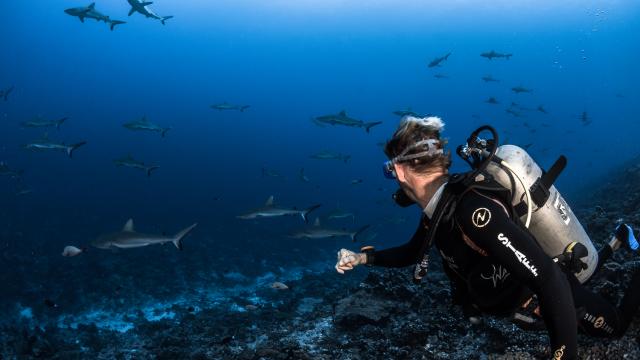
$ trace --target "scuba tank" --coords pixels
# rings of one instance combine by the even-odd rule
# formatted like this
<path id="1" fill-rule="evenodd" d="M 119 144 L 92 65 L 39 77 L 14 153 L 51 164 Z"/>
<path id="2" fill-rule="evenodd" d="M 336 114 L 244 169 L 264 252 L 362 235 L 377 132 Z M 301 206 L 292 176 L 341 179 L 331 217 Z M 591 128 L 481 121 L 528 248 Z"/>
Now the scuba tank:
<path id="1" fill-rule="evenodd" d="M 503 145 L 498 147 L 498 137 L 496 132 L 491 126 L 483 126 L 472 133 L 466 144 L 458 147 L 457 153 L 475 169 L 470 176 L 475 177 L 485 173 L 511 192 L 512 199 L 511 203 L 523 224 L 535 238 L 546 254 L 553 258 L 559 258 L 574 242 L 578 242 L 586 248 L 588 254 L 580 259 L 584 264 L 582 270 L 575 275 L 582 284 L 589 279 L 597 268 L 598 254 L 589 237 L 573 212 L 553 183 L 566 165 L 566 158 L 562 155 L 546 173 L 523 148 L 512 145 Z M 493 140 L 481 140 L 477 135 L 486 130 L 492 132 Z"/>

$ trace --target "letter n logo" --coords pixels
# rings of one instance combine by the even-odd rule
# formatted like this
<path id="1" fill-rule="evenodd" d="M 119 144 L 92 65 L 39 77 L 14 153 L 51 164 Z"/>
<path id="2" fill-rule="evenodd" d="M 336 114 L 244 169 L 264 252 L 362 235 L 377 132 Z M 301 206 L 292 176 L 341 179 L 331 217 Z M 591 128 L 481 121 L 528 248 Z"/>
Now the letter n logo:
<path id="1" fill-rule="evenodd" d="M 491 219 L 491 212 L 486 208 L 478 208 L 473 212 L 472 217 L 472 221 L 474 225 L 475 226 L 479 228 L 485 227 L 490 221 Z"/>

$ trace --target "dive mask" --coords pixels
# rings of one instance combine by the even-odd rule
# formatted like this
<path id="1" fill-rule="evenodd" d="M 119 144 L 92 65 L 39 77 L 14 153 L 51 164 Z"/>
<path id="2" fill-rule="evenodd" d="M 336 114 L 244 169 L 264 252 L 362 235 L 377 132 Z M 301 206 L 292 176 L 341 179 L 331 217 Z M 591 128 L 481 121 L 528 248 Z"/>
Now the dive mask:
<path id="1" fill-rule="evenodd" d="M 433 156 L 443 154 L 443 149 L 439 149 L 437 145 L 440 141 L 436 139 L 425 139 L 418 142 L 408 147 L 399 155 L 390 160 L 383 162 L 383 172 L 384 176 L 388 179 L 396 179 L 396 175 L 394 167 L 394 164 L 427 156 Z M 416 153 L 417 154 L 406 155 L 408 152 L 421 146 L 425 146 L 426 150 Z"/>

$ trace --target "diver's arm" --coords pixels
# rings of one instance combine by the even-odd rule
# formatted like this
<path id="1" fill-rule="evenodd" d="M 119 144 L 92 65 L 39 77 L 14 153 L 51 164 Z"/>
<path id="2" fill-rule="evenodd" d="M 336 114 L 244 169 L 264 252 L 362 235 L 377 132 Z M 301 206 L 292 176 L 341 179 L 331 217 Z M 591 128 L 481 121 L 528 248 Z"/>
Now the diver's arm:
<path id="1" fill-rule="evenodd" d="M 419 260 L 420 256 L 420 250 L 422 245 L 425 240 L 427 234 L 427 230 L 423 223 L 423 219 L 421 219 L 417 229 L 410 241 L 404 244 L 399 246 L 378 251 L 374 251 L 367 253 L 367 264 L 377 266 L 398 268 L 416 264 Z"/>
<path id="2" fill-rule="evenodd" d="M 521 281 L 537 294 L 544 321 L 550 336 L 552 351 L 562 359 L 575 359 L 577 351 L 577 322 L 573 299 L 568 282 L 558 266 L 544 252 L 531 235 L 511 220 L 502 205 L 474 191 L 469 191 L 459 204 L 456 215 L 463 232 L 478 246 L 500 261 L 514 277 Z"/>

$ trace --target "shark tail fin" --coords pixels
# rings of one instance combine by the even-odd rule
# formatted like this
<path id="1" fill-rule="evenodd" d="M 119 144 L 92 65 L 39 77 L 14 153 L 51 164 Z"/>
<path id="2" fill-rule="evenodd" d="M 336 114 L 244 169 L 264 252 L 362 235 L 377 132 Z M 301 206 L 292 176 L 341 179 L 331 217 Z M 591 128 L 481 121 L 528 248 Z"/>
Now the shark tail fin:
<path id="1" fill-rule="evenodd" d="M 510 58 L 513 54 L 506 54 L 505 56 L 506 60 L 509 60 Z"/>
<path id="2" fill-rule="evenodd" d="M 162 17 L 161 22 L 164 26 L 165 25 L 165 21 L 174 17 L 175 16 L 164 16 L 166 17 Z"/>
<path id="3" fill-rule="evenodd" d="M 57 130 L 59 130 L 61 125 L 69 118 L 67 117 L 63 117 L 65 118 L 62 118 L 56 121 L 56 126 Z"/>
<path id="4" fill-rule="evenodd" d="M 301 214 L 302 219 L 307 223 L 308 221 L 308 214 L 310 213 L 321 206 L 320 204 L 316 204 L 302 211 Z"/>
<path id="5" fill-rule="evenodd" d="M 173 128 L 169 127 L 167 128 L 165 128 L 161 130 L 161 137 L 163 137 L 164 138 L 167 132 Z"/>
<path id="6" fill-rule="evenodd" d="M 110 30 L 113 31 L 116 25 L 118 25 L 126 23 L 125 21 L 113 20 L 110 23 Z"/>
<path id="7" fill-rule="evenodd" d="M 367 133 L 369 133 L 371 128 L 382 123 L 381 121 L 377 121 L 379 122 L 374 122 L 366 123 L 365 125 L 365 129 Z"/>
<path id="8" fill-rule="evenodd" d="M 359 229 L 354 233 L 351 236 L 351 238 L 353 242 L 357 242 L 358 240 L 359 235 L 371 226 L 369 225 L 365 225 Z"/>
<path id="9" fill-rule="evenodd" d="M 69 157 L 70 158 L 72 158 L 72 155 L 75 150 L 80 147 L 86 144 L 87 142 L 85 141 L 83 141 L 69 146 L 66 150 Z"/>
<path id="10" fill-rule="evenodd" d="M 194 224 L 181 231 L 175 235 L 173 240 L 172 241 L 178 250 L 183 250 L 182 241 L 186 236 L 188 236 L 197 225 L 197 223 Z"/>
<path id="11" fill-rule="evenodd" d="M 147 177 L 150 177 L 153 171 L 158 169 L 161 167 L 159 166 L 150 166 L 145 169 L 146 171 Z"/>

